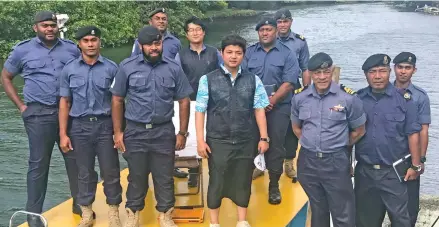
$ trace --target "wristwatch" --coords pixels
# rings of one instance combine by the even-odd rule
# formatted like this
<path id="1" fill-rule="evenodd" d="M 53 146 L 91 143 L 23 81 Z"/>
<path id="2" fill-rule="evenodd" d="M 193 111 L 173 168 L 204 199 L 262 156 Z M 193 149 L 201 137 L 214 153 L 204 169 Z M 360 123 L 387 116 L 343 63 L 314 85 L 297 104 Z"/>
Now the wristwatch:
<path id="1" fill-rule="evenodd" d="M 270 138 L 268 137 L 266 138 L 260 138 L 260 141 L 264 141 L 268 143 L 270 142 Z"/>
<path id="2" fill-rule="evenodd" d="M 179 131 L 178 134 L 183 136 L 187 138 L 189 136 L 189 132 L 187 132 Z"/>
<path id="3" fill-rule="evenodd" d="M 427 162 L 426 161 L 426 157 L 425 156 L 421 156 L 420 162 L 423 163 Z"/>
<path id="4" fill-rule="evenodd" d="M 422 169 L 422 165 L 417 166 L 412 164 L 410 168 L 411 168 L 417 172 L 420 172 Z"/>

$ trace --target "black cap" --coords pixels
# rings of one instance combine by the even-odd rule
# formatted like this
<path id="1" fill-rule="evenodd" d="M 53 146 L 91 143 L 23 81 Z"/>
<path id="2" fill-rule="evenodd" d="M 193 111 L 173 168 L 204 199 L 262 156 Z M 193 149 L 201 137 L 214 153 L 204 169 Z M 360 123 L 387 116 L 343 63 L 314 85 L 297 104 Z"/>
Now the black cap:
<path id="1" fill-rule="evenodd" d="M 149 16 L 150 18 L 154 16 L 155 14 L 159 13 L 163 13 L 167 14 L 167 10 L 166 12 L 165 8 L 158 8 L 156 9 L 149 14 Z"/>
<path id="2" fill-rule="evenodd" d="M 86 36 L 90 35 L 95 36 L 99 38 L 101 37 L 101 30 L 95 26 L 83 26 L 78 29 L 75 35 L 75 39 L 78 40 L 79 40 Z"/>
<path id="3" fill-rule="evenodd" d="M 276 20 L 283 19 L 292 19 L 292 17 L 291 12 L 287 9 L 282 9 L 278 10 L 274 15 L 274 19 Z"/>
<path id="4" fill-rule="evenodd" d="M 146 44 L 150 44 L 154 41 L 156 41 L 161 40 L 162 36 L 160 32 L 156 27 L 152 26 L 145 26 L 139 31 L 138 38 L 138 42 L 142 45 Z"/>
<path id="5" fill-rule="evenodd" d="M 265 17 L 267 18 L 262 18 L 258 23 L 256 26 L 255 30 L 258 31 L 260 28 L 261 27 L 265 25 L 270 25 L 276 28 L 277 28 L 277 24 L 276 20 L 275 20 L 272 18 Z"/>
<path id="6" fill-rule="evenodd" d="M 391 59 L 388 55 L 384 54 L 375 54 L 367 58 L 362 67 L 363 72 L 364 71 L 367 71 L 372 68 L 374 67 L 383 66 L 389 66 Z"/>
<path id="7" fill-rule="evenodd" d="M 34 18 L 34 23 L 37 23 L 45 21 L 50 21 L 57 22 L 57 19 L 56 14 L 50 11 L 40 11 L 38 12 L 37 12 Z"/>
<path id="8" fill-rule="evenodd" d="M 408 63 L 414 65 L 416 64 L 416 57 L 413 53 L 407 52 L 402 52 L 395 57 L 393 61 L 394 64 L 404 63 Z"/>
<path id="9" fill-rule="evenodd" d="M 308 70 L 313 71 L 315 70 L 328 68 L 332 66 L 333 62 L 332 58 L 327 54 L 322 52 L 320 52 L 311 57 L 308 63 Z"/>

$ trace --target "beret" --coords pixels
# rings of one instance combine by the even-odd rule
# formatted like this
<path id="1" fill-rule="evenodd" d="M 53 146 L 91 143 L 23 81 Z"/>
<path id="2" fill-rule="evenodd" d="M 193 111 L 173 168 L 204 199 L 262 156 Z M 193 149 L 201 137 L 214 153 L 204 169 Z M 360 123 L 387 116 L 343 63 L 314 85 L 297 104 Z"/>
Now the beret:
<path id="1" fill-rule="evenodd" d="M 315 70 L 328 68 L 332 66 L 333 62 L 332 58 L 327 54 L 322 52 L 320 52 L 311 57 L 308 63 L 308 70 L 313 71 Z"/>
<path id="2" fill-rule="evenodd" d="M 146 44 L 150 44 L 154 41 L 156 41 L 161 40 L 162 36 L 160 32 L 156 27 L 147 25 L 149 26 L 147 26 L 143 27 L 139 32 L 138 37 L 138 42 L 142 45 Z"/>
<path id="3" fill-rule="evenodd" d="M 57 18 L 55 14 L 53 12 L 49 11 L 41 11 L 37 12 L 34 18 L 34 23 L 37 23 L 45 21 L 50 21 L 57 22 Z"/>
<path id="4" fill-rule="evenodd" d="M 79 28 L 76 33 L 75 35 L 75 39 L 78 40 L 79 40 L 86 36 L 90 35 L 95 36 L 100 38 L 101 34 L 101 33 L 100 29 L 95 26 L 90 26 L 90 25 L 88 26 L 84 26 Z"/>
<path id="5" fill-rule="evenodd" d="M 391 59 L 388 55 L 384 54 L 374 54 L 367 58 L 362 67 L 363 72 L 364 71 L 367 71 L 372 68 L 374 67 L 381 66 L 389 66 Z"/>
<path id="6" fill-rule="evenodd" d="M 260 28 L 261 27 L 265 25 L 271 25 L 276 28 L 277 28 L 277 24 L 276 20 L 273 19 L 275 18 L 264 18 L 260 20 L 257 24 L 255 29 L 257 32 Z"/>
<path id="7" fill-rule="evenodd" d="M 155 14 L 159 13 L 163 13 L 167 14 L 165 10 L 165 8 L 158 8 L 156 9 L 149 14 L 149 16 L 150 18 L 154 16 Z"/>
<path id="8" fill-rule="evenodd" d="M 413 53 L 407 52 L 402 52 L 396 56 L 393 61 L 394 64 L 405 63 L 416 64 L 416 57 Z"/>
<path id="9" fill-rule="evenodd" d="M 274 15 L 274 19 L 276 20 L 283 19 L 292 19 L 292 17 L 291 12 L 287 9 L 282 9 L 278 10 Z"/>

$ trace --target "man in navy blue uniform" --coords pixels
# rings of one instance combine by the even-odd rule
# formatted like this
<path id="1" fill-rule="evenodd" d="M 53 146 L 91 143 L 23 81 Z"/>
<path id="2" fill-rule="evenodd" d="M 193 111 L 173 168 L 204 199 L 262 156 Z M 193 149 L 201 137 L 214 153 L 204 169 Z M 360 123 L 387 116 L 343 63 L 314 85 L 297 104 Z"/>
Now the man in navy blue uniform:
<path id="1" fill-rule="evenodd" d="M 98 175 L 94 169 L 96 155 L 98 158 L 103 181 L 104 190 L 109 206 L 109 227 L 121 227 L 118 208 L 122 200 L 122 189 L 120 183 L 120 170 L 118 154 L 113 142 L 113 127 L 111 117 L 111 93 L 109 89 L 117 70 L 117 65 L 100 54 L 100 43 L 101 31 L 95 26 L 85 26 L 78 29 L 75 36 L 82 54 L 79 58 L 72 60 L 66 64 L 61 74 L 60 83 L 60 108 L 59 112 L 60 130 L 60 147 L 64 153 L 75 151 L 77 160 L 78 172 L 78 182 L 79 190 L 76 201 L 82 210 L 82 218 L 78 227 L 87 227 L 93 225 L 93 216 L 92 203 L 94 202 L 98 180 Z M 68 126 L 70 116 L 70 128 Z"/>
<path id="2" fill-rule="evenodd" d="M 266 165 L 269 172 L 270 181 L 269 188 L 269 198 L 268 200 L 270 204 L 278 204 L 282 201 L 278 182 L 283 171 L 282 167 L 285 156 L 284 142 L 288 126 L 290 121 L 292 90 L 296 87 L 300 70 L 296 55 L 286 46 L 277 40 L 277 22 L 272 18 L 263 18 L 256 26 L 255 30 L 259 33 L 259 42 L 249 47 L 246 52 L 242 65 L 243 68 L 260 77 L 268 93 L 270 104 L 266 109 L 267 124 L 270 141 L 270 147 L 265 154 Z"/>
<path id="3" fill-rule="evenodd" d="M 185 147 L 188 127 L 190 104 L 189 96 L 193 91 L 186 76 L 178 63 L 174 60 L 162 55 L 162 36 L 159 30 L 152 26 L 146 26 L 139 31 L 139 47 L 144 54 L 133 56 L 121 62 L 110 90 L 113 94 L 112 105 L 112 112 L 115 146 L 123 152 L 123 157 L 127 160 L 129 169 L 126 210 L 129 214 L 124 227 L 139 227 L 139 212 L 145 207 L 145 199 L 148 188 L 148 175 L 152 172 L 155 196 L 157 203 L 156 209 L 159 213 L 160 227 L 175 227 L 172 217 L 175 203 L 173 174 L 175 157 L 175 150 L 180 150 Z M 176 137 L 175 128 L 172 119 L 174 115 L 174 100 L 178 100 L 179 104 L 180 130 Z M 126 127 L 122 132 L 123 107 L 125 98 L 127 98 L 125 116 L 127 120 Z"/>
<path id="4" fill-rule="evenodd" d="M 374 54 L 365 61 L 362 67 L 367 79 L 369 86 L 358 91 L 358 96 L 363 102 L 365 112 L 367 116 L 366 134 L 355 146 L 356 158 L 358 162 L 355 169 L 356 222 L 356 227 L 376 227 L 381 226 L 386 212 L 388 213 L 392 226 L 405 227 L 410 227 L 411 223 L 408 208 L 408 202 L 407 181 L 416 180 L 421 170 L 419 143 L 419 133 L 421 126 L 418 121 L 417 110 L 413 101 L 402 96 L 389 80 L 391 70 L 389 64 L 391 60 L 387 54 Z M 391 165 L 411 153 L 411 165 L 403 179 L 399 178 Z"/>
<path id="5" fill-rule="evenodd" d="M 413 84 L 411 79 L 417 70 L 416 65 L 416 57 L 413 53 L 407 52 L 402 52 L 393 59 L 395 74 L 395 80 L 394 84 L 396 88 L 398 88 L 405 98 L 413 100 L 417 108 L 418 118 L 420 125 L 421 123 L 422 128 L 420 132 L 421 163 L 422 166 L 421 175 L 424 171 L 424 164 L 426 161 L 426 154 L 428 145 L 429 135 L 428 130 L 431 122 L 430 101 L 426 91 L 414 84 Z M 420 176 L 416 180 L 407 182 L 409 197 L 409 210 L 412 226 L 414 227 L 416 223 L 419 210 L 419 202 Z"/>
<path id="6" fill-rule="evenodd" d="M 57 18 L 53 12 L 41 11 L 35 15 L 33 28 L 37 36 L 31 39 L 20 42 L 13 49 L 6 61 L 1 75 L 3 86 L 7 95 L 21 112 L 29 141 L 29 166 L 27 176 L 27 199 L 26 210 L 30 212 L 41 213 L 46 194 L 50 161 L 55 142 L 59 144 L 58 115 L 59 75 L 66 62 L 79 56 L 79 51 L 72 41 L 57 38 L 58 31 Z M 71 194 L 75 202 L 78 189 L 77 182 L 77 170 L 74 152 L 63 153 L 69 181 Z M 23 90 L 24 102 L 20 98 L 12 82 L 15 76 L 20 74 L 24 79 L 24 86 Z M 42 226 L 41 221 L 33 216 L 28 218 L 30 226 Z M 74 201 L 73 213 L 80 214 L 80 210 Z"/>

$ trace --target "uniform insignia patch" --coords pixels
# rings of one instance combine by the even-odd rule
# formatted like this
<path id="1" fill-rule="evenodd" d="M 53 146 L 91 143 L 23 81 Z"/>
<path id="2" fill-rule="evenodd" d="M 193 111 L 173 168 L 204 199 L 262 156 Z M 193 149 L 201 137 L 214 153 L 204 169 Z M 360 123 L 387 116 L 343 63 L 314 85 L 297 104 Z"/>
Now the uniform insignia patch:
<path id="1" fill-rule="evenodd" d="M 329 64 L 328 62 L 324 62 L 322 63 L 320 68 L 323 68 L 321 69 L 326 68 L 330 65 Z"/>
<path id="2" fill-rule="evenodd" d="M 91 35 L 95 35 L 95 31 L 93 30 L 91 30 Z"/>
<path id="3" fill-rule="evenodd" d="M 304 41 L 305 41 L 305 40 L 304 36 L 297 34 L 295 34 L 295 37 L 300 39 Z"/>
<path id="4" fill-rule="evenodd" d="M 333 111 L 342 112 L 344 109 L 343 105 L 342 107 L 341 104 L 339 104 L 329 109 L 332 111 L 333 109 Z"/>
<path id="5" fill-rule="evenodd" d="M 308 86 L 307 86 L 294 90 L 294 94 L 297 94 L 302 92 L 302 91 L 306 90 Z"/>
<path id="6" fill-rule="evenodd" d="M 410 93 L 406 91 L 403 96 L 404 96 L 404 97 L 406 100 L 410 100 L 411 98 L 411 94 Z"/>
<path id="7" fill-rule="evenodd" d="M 356 92 L 350 88 L 347 87 L 342 84 L 340 84 L 340 88 L 345 92 L 352 95 L 356 94 Z"/>
<path id="8" fill-rule="evenodd" d="M 389 57 L 385 56 L 384 55 L 383 64 L 388 64 L 388 58 Z"/>

